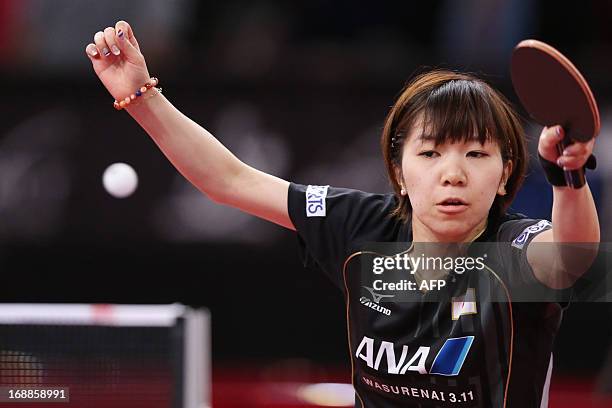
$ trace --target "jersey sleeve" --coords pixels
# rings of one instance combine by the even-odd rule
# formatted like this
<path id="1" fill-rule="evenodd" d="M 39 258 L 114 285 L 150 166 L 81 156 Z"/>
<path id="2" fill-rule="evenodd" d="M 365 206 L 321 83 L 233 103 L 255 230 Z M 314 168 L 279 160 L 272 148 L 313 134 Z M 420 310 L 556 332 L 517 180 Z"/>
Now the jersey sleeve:
<path id="1" fill-rule="evenodd" d="M 527 259 L 527 249 L 529 245 L 536 236 L 552 228 L 552 222 L 543 219 L 518 218 L 506 222 L 501 225 L 498 235 L 499 255 L 505 274 L 505 279 L 513 290 L 518 299 L 534 301 L 543 301 L 556 300 L 564 304 L 570 291 L 562 291 L 549 288 L 537 279 L 532 268 Z"/>
<path id="2" fill-rule="evenodd" d="M 289 188 L 288 205 L 289 215 L 296 230 L 304 266 L 317 266 L 329 277 L 336 286 L 343 288 L 342 270 L 344 261 L 352 253 L 358 251 L 362 243 L 383 239 L 391 221 L 388 215 L 393 203 L 393 195 L 373 194 L 357 190 L 324 186 L 304 185 L 291 183 Z"/>

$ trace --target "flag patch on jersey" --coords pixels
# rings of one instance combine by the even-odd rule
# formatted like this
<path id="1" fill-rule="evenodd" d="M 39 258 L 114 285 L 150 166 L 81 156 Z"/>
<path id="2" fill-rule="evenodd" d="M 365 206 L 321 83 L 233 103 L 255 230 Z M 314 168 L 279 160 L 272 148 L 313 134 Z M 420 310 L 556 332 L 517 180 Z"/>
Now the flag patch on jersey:
<path id="1" fill-rule="evenodd" d="M 527 242 L 530 236 L 538 233 L 544 230 L 548 229 L 553 226 L 549 221 L 545 220 L 541 220 L 536 224 L 526 227 L 520 235 L 515 238 L 512 242 L 512 246 L 517 248 L 522 249 Z"/>
<path id="2" fill-rule="evenodd" d="M 330 186 L 324 186 L 308 185 L 306 192 L 306 217 L 326 217 L 326 199 L 328 188 Z"/>
<path id="3" fill-rule="evenodd" d="M 475 291 L 473 288 L 468 288 L 465 295 L 457 297 L 452 298 L 451 308 L 452 316 L 452 320 L 458 320 L 460 316 L 464 315 L 477 314 L 477 309 Z"/>

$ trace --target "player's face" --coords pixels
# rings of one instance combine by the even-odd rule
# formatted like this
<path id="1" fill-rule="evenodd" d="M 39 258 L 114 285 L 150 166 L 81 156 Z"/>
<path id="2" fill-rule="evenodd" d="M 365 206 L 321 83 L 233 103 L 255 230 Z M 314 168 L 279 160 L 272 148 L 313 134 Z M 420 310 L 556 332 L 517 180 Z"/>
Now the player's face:
<path id="1" fill-rule="evenodd" d="M 420 137 L 420 130 L 413 131 L 404 142 L 402 162 L 401 177 L 412 207 L 412 224 L 414 241 L 429 242 L 463 242 L 472 240 L 485 228 L 488 213 L 497 194 L 505 195 L 505 182 L 510 170 L 510 165 L 504 166 L 498 144 L 494 142 L 487 142 L 483 145 L 476 140 L 453 143 L 449 142 L 436 146 L 434 142 Z"/>

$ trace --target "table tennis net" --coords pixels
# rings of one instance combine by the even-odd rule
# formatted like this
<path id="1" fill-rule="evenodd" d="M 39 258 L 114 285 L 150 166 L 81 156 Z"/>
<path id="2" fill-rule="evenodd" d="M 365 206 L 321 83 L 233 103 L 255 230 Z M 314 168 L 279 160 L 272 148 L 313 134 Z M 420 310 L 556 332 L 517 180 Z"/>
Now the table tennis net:
<path id="1" fill-rule="evenodd" d="M 121 408 L 126 407 L 168 408 L 201 407 L 209 405 L 209 364 L 208 315 L 203 310 L 195 310 L 179 305 L 157 306 L 105 306 L 102 310 L 99 305 L 0 305 L 0 389 L 50 389 L 56 387 L 67 388 L 69 401 L 57 406 Z M 13 406 L 6 399 L 0 406 Z M 24 403 L 13 403 L 17 407 L 23 407 Z M 46 406 L 42 400 L 36 406 Z"/>

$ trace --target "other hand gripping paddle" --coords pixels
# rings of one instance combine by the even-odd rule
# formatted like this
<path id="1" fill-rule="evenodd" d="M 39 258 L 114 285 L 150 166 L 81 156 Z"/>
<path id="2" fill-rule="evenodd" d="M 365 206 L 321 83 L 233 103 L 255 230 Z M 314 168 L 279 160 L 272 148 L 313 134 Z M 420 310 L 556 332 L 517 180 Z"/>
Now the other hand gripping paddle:
<path id="1" fill-rule="evenodd" d="M 561 125 L 565 132 L 565 138 L 556 146 L 561 155 L 564 148 L 575 141 L 586 142 L 598 135 L 600 128 L 600 117 L 597 104 L 587 82 L 578 70 L 567 58 L 554 48 L 547 44 L 536 40 L 524 40 L 517 45 L 513 52 L 511 62 L 511 75 L 514 88 L 519 98 L 526 110 L 535 121 L 544 126 Z M 578 188 L 585 184 L 584 169 L 564 171 L 565 183 L 572 188 Z"/>

